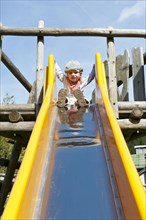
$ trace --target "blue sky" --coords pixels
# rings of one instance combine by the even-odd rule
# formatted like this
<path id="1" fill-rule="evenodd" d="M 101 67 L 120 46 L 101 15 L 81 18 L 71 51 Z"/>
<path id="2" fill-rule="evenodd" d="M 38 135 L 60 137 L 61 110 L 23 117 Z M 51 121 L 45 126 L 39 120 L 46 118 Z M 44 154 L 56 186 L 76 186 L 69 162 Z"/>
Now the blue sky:
<path id="1" fill-rule="evenodd" d="M 131 0 L 97 1 L 61 1 L 25 0 L 1 0 L 1 21 L 4 26 L 13 27 L 37 27 L 39 20 L 43 20 L 45 24 L 45 27 L 52 28 L 106 28 L 110 26 L 119 29 L 146 29 L 146 4 L 145 0 L 137 0 L 133 1 Z M 45 49 L 44 64 L 46 67 L 49 54 L 54 54 L 55 58 L 63 70 L 66 63 L 71 59 L 76 59 L 82 64 L 85 77 L 90 71 L 95 59 L 95 53 L 100 52 L 103 60 L 107 59 L 107 51 L 106 38 L 100 37 L 45 37 Z M 35 80 L 36 74 L 37 37 L 22 37 L 4 36 L 2 46 L 3 50 L 6 54 L 19 69 L 30 82 L 31 84 Z M 7 69 L 2 63 L 1 65 L 1 101 L 5 95 L 5 94 L 14 95 L 16 103 L 26 103 L 28 98 L 28 92 L 23 87 Z M 133 47 L 143 47 L 145 51 L 145 40 L 136 38 L 120 38 L 115 39 L 116 49 L 116 55 L 123 54 L 125 49 L 129 49 L 130 54 Z M 94 88 L 94 82 L 85 89 L 85 94 L 87 98 L 90 98 L 91 92 Z M 62 84 L 58 83 L 58 88 L 60 88 Z"/>

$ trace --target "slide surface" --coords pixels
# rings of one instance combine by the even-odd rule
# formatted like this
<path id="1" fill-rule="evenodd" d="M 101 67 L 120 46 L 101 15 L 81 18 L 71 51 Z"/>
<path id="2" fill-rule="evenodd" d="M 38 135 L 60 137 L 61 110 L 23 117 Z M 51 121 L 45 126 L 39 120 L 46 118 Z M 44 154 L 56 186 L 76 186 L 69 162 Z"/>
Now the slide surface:
<path id="1" fill-rule="evenodd" d="M 54 164 L 50 186 L 49 197 L 44 218 L 45 219 L 83 219 L 118 219 L 118 215 L 121 215 L 122 220 L 122 209 L 117 197 L 114 198 L 114 193 L 112 189 L 111 177 L 109 173 L 109 168 L 107 166 L 108 161 L 106 153 L 106 149 L 101 139 L 101 135 L 104 135 L 98 123 L 99 116 L 95 106 L 93 105 L 85 112 L 82 117 L 81 112 L 75 113 L 73 117 L 76 122 L 71 124 L 60 124 L 57 129 L 58 136 L 54 141 L 55 153 Z"/>
<path id="2" fill-rule="evenodd" d="M 145 192 L 125 142 L 109 101 L 103 65 L 101 59 L 100 54 L 96 54 L 96 78 L 95 89 L 96 103 L 90 106 L 88 109 L 80 108 L 78 113 L 61 111 L 54 104 L 55 85 L 54 68 L 54 59 L 51 54 L 49 58 L 49 64 L 46 73 L 46 78 L 44 84 L 44 100 L 31 136 L 27 148 L 23 161 L 2 217 L 2 219 L 63 219 L 69 220 L 74 219 L 78 220 L 89 219 L 123 219 L 131 220 L 140 219 L 146 219 Z"/>

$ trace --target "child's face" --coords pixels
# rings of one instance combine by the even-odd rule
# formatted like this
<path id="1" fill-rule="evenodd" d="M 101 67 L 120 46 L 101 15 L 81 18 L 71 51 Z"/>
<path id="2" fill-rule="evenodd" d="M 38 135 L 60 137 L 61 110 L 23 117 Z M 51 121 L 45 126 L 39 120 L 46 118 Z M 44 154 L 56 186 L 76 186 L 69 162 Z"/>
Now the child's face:
<path id="1" fill-rule="evenodd" d="M 67 76 L 70 81 L 72 82 L 76 82 L 80 80 L 81 76 L 80 72 L 79 72 L 76 70 L 71 70 L 67 72 Z"/>

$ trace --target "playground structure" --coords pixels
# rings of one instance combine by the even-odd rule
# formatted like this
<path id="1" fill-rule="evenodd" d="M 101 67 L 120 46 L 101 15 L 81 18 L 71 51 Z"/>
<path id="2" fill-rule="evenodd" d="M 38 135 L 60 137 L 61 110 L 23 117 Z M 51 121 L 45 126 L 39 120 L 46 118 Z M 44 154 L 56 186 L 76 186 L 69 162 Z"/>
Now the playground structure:
<path id="1" fill-rule="evenodd" d="M 42 66 L 43 62 L 43 53 L 44 47 L 43 40 L 44 36 L 100 36 L 107 37 L 108 60 L 104 62 L 108 87 L 105 86 L 105 79 L 97 79 L 96 83 L 97 87 L 104 82 L 105 92 L 109 94 L 109 99 L 116 117 L 119 125 L 124 135 L 125 139 L 131 139 L 136 136 L 144 135 L 146 131 L 146 110 L 144 76 L 144 66 L 146 62 L 146 56 L 143 52 L 142 48 L 133 49 L 133 66 L 129 62 L 128 51 L 125 51 L 123 56 L 115 57 L 114 49 L 114 37 L 146 37 L 146 32 L 142 30 L 138 31 L 117 31 L 112 29 L 100 30 L 95 29 L 87 30 L 74 30 L 48 29 L 43 27 L 41 21 L 38 28 L 34 29 L 14 29 L 2 27 L 1 30 L 1 35 L 7 35 L 38 36 L 38 52 L 37 79 L 32 87 L 21 73 L 9 59 L 3 51 L 1 53 L 1 60 L 19 80 L 30 93 L 28 103 L 23 105 L 17 105 L 1 106 L 1 129 L 0 134 L 14 140 L 15 142 L 12 154 L 1 190 L 1 210 L 3 210 L 3 206 L 9 191 L 22 147 L 23 146 L 27 146 L 28 141 L 33 143 L 36 136 L 34 138 L 34 125 L 36 126 L 35 131 L 44 127 L 44 120 L 49 120 L 49 118 L 43 113 L 38 114 L 41 106 L 41 111 L 50 112 L 50 116 L 54 114 L 57 118 L 55 107 L 50 107 L 48 99 L 51 102 L 53 96 L 51 94 L 53 90 L 54 79 L 50 78 L 51 74 L 48 74 L 48 81 L 43 82 L 44 67 Z M 132 175 L 136 181 L 135 185 L 127 191 L 131 191 L 135 195 L 134 200 L 131 196 L 130 202 L 135 208 L 135 200 L 136 202 L 136 207 L 134 215 L 144 219 L 143 208 L 139 208 L 139 199 L 137 199 L 136 189 L 141 192 L 140 202 L 144 201 L 144 193 L 134 170 Z M 101 120 L 103 127 L 105 138 L 102 142 L 107 142 L 108 135 L 105 129 L 107 125 L 103 119 L 106 115 L 102 115 L 103 108 L 101 104 L 103 101 L 101 97 L 97 97 L 96 92 L 99 88 L 96 88 L 92 96 L 92 103 L 98 103 L 98 110 L 94 110 L 100 112 Z M 134 102 L 129 102 L 128 91 L 128 78 L 133 75 L 134 98 Z M 46 146 L 47 141 L 51 142 L 53 140 L 49 140 L 49 135 L 52 129 L 52 122 L 49 122 L 49 129 L 47 126 L 43 134 L 45 136 L 44 145 Z M 8 206 L 11 210 L 11 216 L 14 210 L 14 216 L 16 216 L 20 210 L 11 206 L 13 199 L 13 197 Z M 127 220 L 132 214 L 132 210 L 128 212 L 124 209 L 123 214 Z M 34 205 L 31 216 L 37 215 L 38 211 Z M 102 64 L 97 54 L 96 60 L 97 68 Z M 39 127 L 39 129 L 34 120 L 40 120 L 41 116 L 43 119 Z M 122 94 L 118 95 L 118 87 L 123 84 Z M 18 182 L 14 188 L 14 192 L 16 189 L 20 192 L 20 183 Z M 25 169 L 20 173 L 25 173 L 28 168 L 29 172 L 30 167 L 22 166 Z M 35 156 L 35 160 L 39 160 L 39 151 Z M 122 208 L 125 207 L 124 201 L 120 201 Z M 127 172 L 124 167 L 123 175 L 127 176 Z M 26 184 L 28 180 L 21 176 L 25 183 Z M 43 100 L 42 87 L 44 87 L 44 96 Z M 18 208 L 19 207 L 21 199 L 18 199 Z M 48 68 L 52 74 L 52 69 L 50 70 L 52 63 Z M 117 137 L 116 133 L 114 135 L 114 142 Z M 42 159 L 46 154 L 42 152 Z M 33 129 L 33 132 L 30 140 L 30 134 Z M 110 158 L 113 168 L 115 166 Z M 118 211 L 115 215 L 120 217 Z M 107 106 L 106 111 L 111 111 Z M 20 217 L 25 213 L 19 213 Z M 109 101 L 108 100 L 104 101 L 104 104 Z M 47 147 L 43 150 L 47 152 Z M 24 208 L 26 203 L 25 204 L 21 204 Z M 99 72 L 103 73 L 100 68 Z M 42 164 L 41 170 L 44 169 Z M 116 179 L 117 175 L 118 174 L 114 174 Z M 122 199 L 121 193 L 119 198 Z M 110 121 L 109 117 L 106 121 Z M 122 139 L 123 146 L 125 144 Z M 102 89 L 100 85 L 100 92 Z M 117 148 L 117 141 L 115 145 Z M 50 88 L 48 90 L 48 84 Z M 34 139 L 32 141 L 32 135 Z M 130 160 L 128 155 L 128 161 Z"/>

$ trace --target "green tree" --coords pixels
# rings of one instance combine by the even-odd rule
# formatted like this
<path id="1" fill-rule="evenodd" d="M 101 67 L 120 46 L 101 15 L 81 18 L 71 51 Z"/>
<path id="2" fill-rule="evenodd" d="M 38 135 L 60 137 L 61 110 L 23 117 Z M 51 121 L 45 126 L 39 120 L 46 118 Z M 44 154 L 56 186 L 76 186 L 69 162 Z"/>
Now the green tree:
<path id="1" fill-rule="evenodd" d="M 13 145 L 9 143 L 9 138 L 7 138 L 0 136 L 0 159 L 9 159 L 10 157 Z M 2 101 L 2 104 L 8 105 L 9 104 L 13 104 L 15 103 L 15 99 L 14 96 L 10 96 L 9 93 L 6 93 L 6 94 Z M 6 168 L 2 167 L 0 167 L 0 172 L 5 172 Z"/>
<path id="2" fill-rule="evenodd" d="M 3 99 L 2 104 L 14 104 L 15 103 L 15 99 L 13 95 L 11 96 L 10 97 L 9 93 L 6 93 L 5 97 Z"/>
<path id="3" fill-rule="evenodd" d="M 9 139 L 4 137 L 0 136 L 0 159 L 8 159 L 10 158 L 13 146 L 10 142 L 9 144 Z M 0 169 L 0 173 L 4 173 L 6 169 L 6 168 L 1 166 Z"/>

